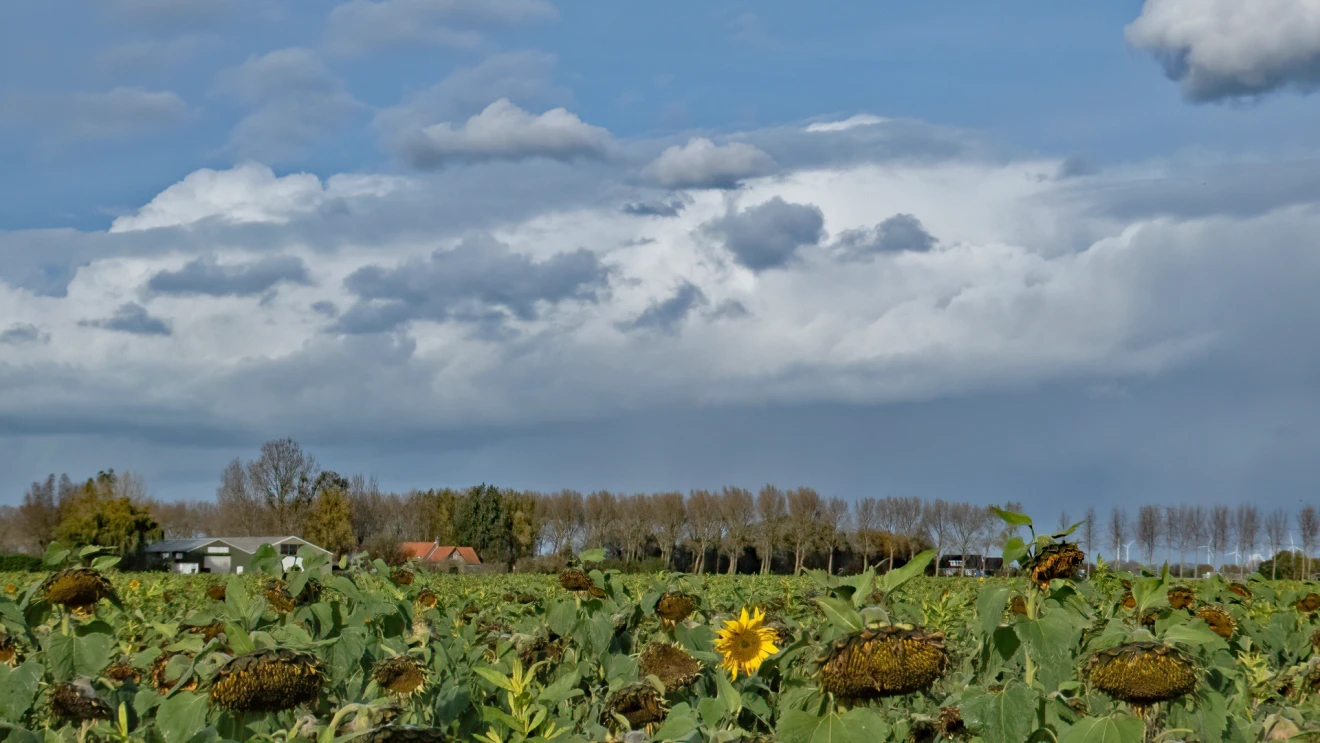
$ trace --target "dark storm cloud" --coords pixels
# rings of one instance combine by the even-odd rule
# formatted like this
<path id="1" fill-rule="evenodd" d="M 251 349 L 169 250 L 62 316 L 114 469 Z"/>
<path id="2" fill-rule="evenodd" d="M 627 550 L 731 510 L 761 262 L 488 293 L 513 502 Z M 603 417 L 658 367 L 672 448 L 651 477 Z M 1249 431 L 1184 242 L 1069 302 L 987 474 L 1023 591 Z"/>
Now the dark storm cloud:
<path id="1" fill-rule="evenodd" d="M 762 271 L 785 266 L 795 257 L 799 249 L 817 244 L 824 236 L 824 220 L 822 211 L 815 205 L 790 203 L 777 196 L 768 201 L 735 214 L 730 214 L 707 225 L 707 229 L 723 237 L 725 246 L 740 264 L 754 271 Z"/>
<path id="2" fill-rule="evenodd" d="M 708 303 L 707 298 L 700 288 L 688 281 L 684 281 L 672 296 L 650 306 L 633 321 L 624 325 L 633 329 L 654 329 L 666 332 L 673 332 L 682 321 L 695 309 Z"/>
<path id="3" fill-rule="evenodd" d="M 17 323 L 11 325 L 0 333 L 0 344 L 17 345 L 31 343 L 49 343 L 50 335 L 34 325 L 26 323 Z"/>
<path id="4" fill-rule="evenodd" d="M 144 307 L 135 303 L 127 303 L 120 306 L 111 317 L 102 319 L 88 320 L 79 321 L 79 325 L 87 327 L 95 327 L 137 335 L 149 336 L 154 335 L 169 336 L 172 332 L 171 327 L 164 321 L 150 315 Z"/>
<path id="5" fill-rule="evenodd" d="M 838 245 L 845 255 L 852 258 L 863 258 L 880 253 L 915 252 L 927 252 L 938 242 L 912 214 L 900 213 L 887 218 L 874 227 L 847 231 L 839 234 Z"/>
<path id="6" fill-rule="evenodd" d="M 201 258 L 193 260 L 177 271 L 160 271 L 147 282 L 147 288 L 152 292 L 166 294 L 219 296 L 251 296 L 260 294 L 283 282 L 306 284 L 310 283 L 306 266 L 300 258 L 292 256 L 276 256 L 252 262 L 234 265 L 219 265 L 211 259 Z"/>
<path id="7" fill-rule="evenodd" d="M 675 199 L 667 202 L 628 202 L 621 209 L 622 213 L 635 216 L 675 217 L 679 215 L 685 206 L 683 201 Z"/>
<path id="8" fill-rule="evenodd" d="M 522 320 L 534 320 L 541 314 L 538 305 L 574 300 L 594 302 L 607 287 L 610 272 L 593 252 L 584 249 L 561 253 L 541 261 L 511 251 L 508 246 L 487 236 L 469 237 L 452 250 L 436 250 L 427 261 L 412 261 L 391 269 L 377 265 L 362 267 L 346 278 L 345 287 L 359 298 L 340 318 L 335 328 L 344 333 L 384 332 L 412 319 L 487 321 L 494 311 L 502 311 Z"/>

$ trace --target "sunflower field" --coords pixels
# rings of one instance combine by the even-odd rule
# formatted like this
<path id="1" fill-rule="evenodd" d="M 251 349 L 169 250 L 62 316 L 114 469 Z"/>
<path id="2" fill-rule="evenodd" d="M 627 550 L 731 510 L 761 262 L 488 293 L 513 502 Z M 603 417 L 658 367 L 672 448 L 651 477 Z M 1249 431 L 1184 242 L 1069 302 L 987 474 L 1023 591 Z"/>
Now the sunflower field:
<path id="1" fill-rule="evenodd" d="M 453 576 L 425 574 L 361 559 L 337 563 L 305 552 L 301 569 L 285 571 L 273 550 L 259 554 L 250 575 L 190 576 L 118 573 L 114 557 L 53 546 L 46 556 L 47 573 L 0 574 L 0 740 L 213 743 L 217 741 L 462 741 L 466 743 L 647 743 L 651 741 L 829 743 L 952 741 L 1083 743 L 1320 740 L 1320 594 L 1304 583 L 1196 581 L 1110 572 L 1101 564 L 1088 581 L 1073 578 L 1085 558 L 1066 533 L 1035 536 L 1010 540 L 1004 556 L 1022 567 L 1022 579 L 926 578 L 930 552 L 891 572 L 854 575 L 756 576 L 622 575 L 592 567 L 603 555 L 589 553 L 560 575 Z M 1020 513 L 1000 515 L 1030 528 Z"/>

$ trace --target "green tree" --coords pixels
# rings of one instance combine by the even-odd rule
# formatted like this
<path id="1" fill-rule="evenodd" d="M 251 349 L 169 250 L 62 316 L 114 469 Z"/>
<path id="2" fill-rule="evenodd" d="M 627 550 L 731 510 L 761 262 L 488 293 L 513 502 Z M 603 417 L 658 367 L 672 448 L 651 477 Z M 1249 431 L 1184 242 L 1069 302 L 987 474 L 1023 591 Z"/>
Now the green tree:
<path id="1" fill-rule="evenodd" d="M 304 535 L 307 540 L 338 555 L 353 552 L 358 546 L 352 523 L 352 508 L 348 495 L 349 484 L 346 479 L 331 471 L 324 471 L 318 477 L 314 487 L 315 495 L 304 521 Z"/>
<path id="2" fill-rule="evenodd" d="M 149 542 L 162 538 L 162 530 L 148 509 L 127 495 L 115 495 L 123 489 L 118 476 L 111 470 L 103 471 L 69 494 L 63 509 L 64 516 L 55 532 L 56 538 L 63 543 L 73 546 L 95 545 L 114 548 L 124 555 L 138 554 Z"/>
<path id="3" fill-rule="evenodd" d="M 456 532 L 457 511 L 461 496 L 452 489 L 445 488 L 440 490 L 428 490 L 419 494 L 419 517 L 428 540 L 435 540 L 442 545 L 450 545 L 460 541 Z"/>
<path id="4" fill-rule="evenodd" d="M 498 488 L 483 483 L 470 489 L 457 499 L 456 518 L 456 540 L 459 544 L 472 547 L 484 562 L 493 559 L 506 558 L 512 530 L 511 513 L 505 508 L 504 495 Z"/>

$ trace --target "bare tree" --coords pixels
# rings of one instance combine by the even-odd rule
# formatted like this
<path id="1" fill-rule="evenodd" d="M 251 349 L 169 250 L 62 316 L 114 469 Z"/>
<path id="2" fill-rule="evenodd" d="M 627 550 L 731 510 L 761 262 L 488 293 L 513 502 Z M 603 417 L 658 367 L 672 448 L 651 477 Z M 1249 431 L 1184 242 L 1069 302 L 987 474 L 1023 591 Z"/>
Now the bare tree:
<path id="1" fill-rule="evenodd" d="M 1089 557 L 1096 546 L 1095 542 L 1096 532 L 1096 514 L 1094 506 L 1089 506 L 1086 512 L 1080 528 L 1079 540 L 1084 551 Z"/>
<path id="2" fill-rule="evenodd" d="M 304 451 L 293 438 L 270 440 L 262 444 L 259 456 L 246 465 L 248 484 L 255 496 L 262 502 L 273 517 L 273 525 L 279 535 L 292 534 L 300 531 L 300 519 L 303 511 L 311 502 L 314 495 L 314 485 L 319 469 L 314 457 Z"/>
<path id="3" fill-rule="evenodd" d="M 855 549 L 862 555 L 862 569 L 869 567 L 871 557 L 875 552 L 880 522 L 880 503 L 875 497 L 865 497 L 856 501 L 854 508 L 854 533 Z"/>
<path id="4" fill-rule="evenodd" d="M 1298 518 L 1298 529 L 1303 549 L 1303 580 L 1311 580 L 1310 559 L 1317 545 L 1317 539 L 1320 535 L 1320 516 L 1314 506 L 1307 505 L 1301 509 Z"/>
<path id="5" fill-rule="evenodd" d="M 786 511 L 787 506 L 784 491 L 771 485 L 766 485 L 758 492 L 756 500 L 758 522 L 756 532 L 756 549 L 761 562 L 761 574 L 769 574 L 774 553 L 785 527 Z"/>
<path id="6" fill-rule="evenodd" d="M 1067 510 L 1062 510 L 1059 515 L 1057 523 L 1057 527 L 1056 531 L 1060 533 L 1066 531 L 1072 524 Z"/>
<path id="7" fill-rule="evenodd" d="M 831 497 L 826 502 L 822 512 L 823 531 L 822 529 L 823 542 L 829 552 L 827 570 L 830 575 L 834 573 L 834 555 L 838 548 L 846 539 L 848 524 L 848 502 L 838 497 Z"/>
<path id="8" fill-rule="evenodd" d="M 711 544 L 718 542 L 720 536 L 719 509 L 714 497 L 708 490 L 693 490 L 688 497 L 687 504 L 689 536 L 694 545 L 695 559 L 693 572 L 700 574 L 704 571 L 706 553 Z"/>
<path id="9" fill-rule="evenodd" d="M 60 521 L 60 515 L 56 493 L 56 476 L 52 474 L 43 482 L 33 482 L 24 495 L 17 513 L 26 546 L 35 553 L 42 553 L 53 539 Z"/>
<path id="10" fill-rule="evenodd" d="M 960 575 L 965 576 L 970 551 L 982 535 L 989 530 L 989 509 L 966 503 L 948 503 L 946 509 L 948 532 L 952 546 L 960 551 Z"/>
<path id="11" fill-rule="evenodd" d="M 1163 529 L 1162 513 L 1158 506 L 1144 505 L 1139 508 L 1135 532 L 1135 536 L 1143 551 L 1145 565 L 1152 565 L 1157 544 Z"/>
<path id="12" fill-rule="evenodd" d="M 736 574 L 739 558 L 747 545 L 751 544 L 753 522 L 755 515 L 755 499 L 748 489 L 735 487 L 724 487 L 720 499 L 720 509 L 723 532 L 723 543 L 730 556 L 729 575 Z"/>
<path id="13" fill-rule="evenodd" d="M 1237 536 L 1239 556 L 1239 567 L 1243 556 L 1247 557 L 1249 565 L 1251 554 L 1256 548 L 1260 527 L 1259 509 L 1253 504 L 1239 504 L 1235 516 L 1235 531 Z"/>
<path id="14" fill-rule="evenodd" d="M 1114 552 L 1114 561 L 1116 565 L 1121 565 L 1123 556 L 1122 551 L 1129 535 L 1128 524 L 1128 517 L 1124 509 L 1115 505 L 1111 512 L 1108 533 L 1109 543 Z"/>
<path id="15" fill-rule="evenodd" d="M 952 531 L 950 504 L 942 499 L 938 499 L 932 503 L 927 503 L 923 513 L 923 519 L 926 531 L 936 548 L 936 575 L 939 575 L 940 562 L 950 542 Z"/>
<path id="16" fill-rule="evenodd" d="M 683 495 L 678 492 L 666 492 L 653 496 L 654 502 L 653 513 L 656 520 L 656 532 L 661 551 L 661 555 L 667 569 L 672 569 L 673 552 L 683 533 L 687 520 L 687 510 Z"/>
<path id="17" fill-rule="evenodd" d="M 1184 564 L 1186 551 L 1192 551 L 1194 556 L 1193 563 L 1193 578 L 1199 571 L 1196 567 L 1200 561 L 1196 559 L 1197 551 L 1205 540 L 1207 532 L 1206 513 L 1203 505 L 1179 507 L 1180 523 L 1178 544 L 1180 552 L 1180 566 Z"/>
<path id="18" fill-rule="evenodd" d="M 1228 550 L 1232 542 L 1233 520 L 1229 510 L 1226 506 L 1212 506 L 1209 517 L 1208 529 L 1210 546 L 1217 557 L 1221 567 Z"/>
<path id="19" fill-rule="evenodd" d="M 585 515 L 584 499 L 580 492 L 566 489 L 543 497 L 539 505 L 542 511 L 541 521 L 545 526 L 551 552 L 555 554 L 561 554 L 572 551 L 575 541 L 583 531 Z"/>
<path id="20" fill-rule="evenodd" d="M 816 538 L 822 509 L 822 503 L 819 494 L 813 489 L 805 487 L 798 487 L 789 492 L 787 497 L 788 513 L 788 531 L 794 554 L 794 574 L 801 573 L 808 552 Z"/>
<path id="21" fill-rule="evenodd" d="M 275 528 L 269 509 L 258 497 L 249 477 L 248 469 L 244 467 L 240 460 L 235 457 L 221 473 L 221 483 L 217 489 L 216 500 L 219 511 L 219 521 L 225 534 L 216 536 L 258 536 L 270 534 Z"/>
<path id="22" fill-rule="evenodd" d="M 1288 525 L 1289 519 L 1287 511 L 1280 509 L 1275 509 L 1266 516 L 1265 523 L 1265 530 L 1271 553 L 1271 579 L 1277 579 L 1277 569 L 1278 557 L 1289 530 Z"/>
<path id="23" fill-rule="evenodd" d="M 889 498 L 885 500 L 890 503 L 893 510 L 894 536 L 901 538 L 906 545 L 907 551 L 907 557 L 911 557 L 921 542 L 924 532 L 925 503 L 918 497 L 905 497 L 903 498 Z M 898 540 L 891 540 L 891 545 L 888 569 L 893 569 L 893 542 Z"/>

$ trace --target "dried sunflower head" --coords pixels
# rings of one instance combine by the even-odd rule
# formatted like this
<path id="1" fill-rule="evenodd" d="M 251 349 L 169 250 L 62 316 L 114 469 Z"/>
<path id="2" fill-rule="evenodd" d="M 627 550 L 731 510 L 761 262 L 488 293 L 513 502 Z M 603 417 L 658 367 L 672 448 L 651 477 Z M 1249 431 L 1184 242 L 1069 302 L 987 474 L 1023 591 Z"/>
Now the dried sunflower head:
<path id="1" fill-rule="evenodd" d="M 221 602 L 225 601 L 227 592 L 227 586 L 222 583 L 209 585 L 206 591 L 206 595 L 210 600 Z"/>
<path id="2" fill-rule="evenodd" d="M 969 732 L 961 716 L 959 707 L 955 706 L 941 708 L 937 725 L 937 730 L 941 738 L 948 739 L 959 739 L 967 737 Z"/>
<path id="3" fill-rule="evenodd" d="M 446 743 L 451 739 L 445 730 L 441 728 L 388 724 L 371 730 L 358 739 L 364 743 Z"/>
<path id="4" fill-rule="evenodd" d="M 584 571 L 579 568 L 567 568 L 560 572 L 558 578 L 560 585 L 568 591 L 577 592 L 587 591 L 594 587 L 592 580 Z"/>
<path id="5" fill-rule="evenodd" d="M 1228 590 L 1233 593 L 1243 598 L 1251 598 L 1252 595 L 1249 587 L 1245 584 L 1238 582 L 1228 584 Z"/>
<path id="6" fill-rule="evenodd" d="M 1131 610 L 1136 608 L 1136 601 L 1132 593 L 1128 590 L 1121 598 L 1121 602 L 1124 608 Z"/>
<path id="7" fill-rule="evenodd" d="M 151 684 L 159 693 L 168 693 L 181 679 L 182 672 L 179 668 L 179 663 L 174 664 L 175 670 L 171 674 L 170 667 L 170 661 L 177 657 L 187 661 L 188 657 L 178 653 L 162 652 L 152 663 L 147 670 Z M 195 674 L 181 690 L 188 691 L 194 690 L 197 685 L 197 678 Z"/>
<path id="8" fill-rule="evenodd" d="M 635 683 L 617 690 L 608 700 L 606 706 L 607 715 L 618 715 L 626 719 L 630 727 L 634 729 L 663 721 L 668 711 L 665 700 L 652 685 L 644 683 Z"/>
<path id="9" fill-rule="evenodd" d="M 101 673 L 102 677 L 121 683 L 130 681 L 137 682 L 139 678 L 139 672 L 132 664 L 129 658 L 125 657 L 121 658 L 107 666 Z"/>
<path id="10" fill-rule="evenodd" d="M 538 662 L 545 661 L 557 663 L 562 656 L 565 649 L 563 643 L 557 635 L 553 638 L 543 635 L 538 635 L 531 637 L 521 636 L 514 642 L 524 668 L 528 668 Z M 543 667 L 542 672 L 549 672 L 549 667 Z"/>
<path id="11" fill-rule="evenodd" d="M 1190 608 L 1196 602 L 1196 593 L 1190 586 L 1175 586 L 1167 591 L 1167 600 L 1170 606 L 1176 610 L 1181 610 Z"/>
<path id="12" fill-rule="evenodd" d="M 1073 543 L 1060 542 L 1048 545 L 1037 555 L 1031 568 L 1031 579 L 1043 589 L 1048 588 L 1050 581 L 1054 579 L 1067 579 L 1072 577 L 1085 560 L 1085 554 Z"/>
<path id="13" fill-rule="evenodd" d="M 1096 653 L 1088 662 L 1087 669 L 1092 682 L 1099 690 L 1116 699 L 1141 707 L 1182 697 L 1195 689 L 1198 674 L 1191 658 L 1175 648 L 1155 642 L 1139 642 L 1124 645 Z"/>
<path id="14" fill-rule="evenodd" d="M 1195 614 L 1206 622 L 1210 629 L 1223 638 L 1230 638 L 1235 633 L 1236 623 L 1233 617 L 1220 607 L 1205 605 L 1198 608 Z"/>
<path id="15" fill-rule="evenodd" d="M 698 608 L 695 600 L 688 594 L 681 592 L 667 592 L 659 597 L 656 604 L 655 613 L 666 626 L 672 627 L 688 618 Z"/>
<path id="16" fill-rule="evenodd" d="M 48 694 L 48 703 L 51 712 L 59 719 L 76 722 L 85 722 L 93 720 L 108 720 L 111 716 L 110 707 L 98 697 L 89 682 L 81 681 L 76 683 L 58 682 L 50 687 Z"/>
<path id="17" fill-rule="evenodd" d="M 1307 594 L 1302 598 L 1295 602 L 1295 607 L 1300 611 L 1306 613 L 1313 613 L 1320 609 L 1320 594 L 1312 592 Z"/>
<path id="18" fill-rule="evenodd" d="M 502 597 L 503 603 L 516 604 L 532 604 L 538 602 L 538 598 L 532 594 L 524 592 L 505 592 Z"/>
<path id="19" fill-rule="evenodd" d="M 246 712 L 273 712 L 292 708 L 315 700 L 324 680 L 319 664 L 313 655 L 284 648 L 268 648 L 233 658 L 218 670 L 213 680 L 209 697 L 212 705 L 226 710 Z"/>
<path id="20" fill-rule="evenodd" d="M 412 585 L 415 579 L 415 575 L 413 571 L 409 569 L 400 567 L 392 570 L 390 574 L 390 579 L 398 585 Z"/>
<path id="21" fill-rule="evenodd" d="M 1018 595 L 1013 597 L 1010 603 L 1010 610 L 1013 615 L 1022 616 L 1027 614 L 1027 607 L 1024 597 Z"/>
<path id="22" fill-rule="evenodd" d="M 84 567 L 76 567 L 60 571 L 48 577 L 41 585 L 39 590 L 47 602 L 64 606 L 69 609 L 90 610 L 101 599 L 119 600 L 110 582 L 97 570 Z"/>
<path id="23" fill-rule="evenodd" d="M 18 660 L 18 649 L 16 641 L 7 634 L 0 633 L 0 664 L 11 665 L 15 665 Z"/>
<path id="24" fill-rule="evenodd" d="M 201 634 L 204 640 L 208 642 L 222 634 L 225 630 L 225 624 L 216 620 L 205 625 L 189 626 L 187 631 L 193 634 Z"/>
<path id="25" fill-rule="evenodd" d="M 434 608 L 438 603 L 438 595 L 432 589 L 427 588 L 421 590 L 416 597 L 416 603 L 421 607 L 425 609 Z"/>
<path id="26" fill-rule="evenodd" d="M 263 594 L 267 602 L 277 613 L 284 614 L 292 612 L 297 607 L 283 580 L 277 579 L 270 579 L 264 586 Z"/>
<path id="27" fill-rule="evenodd" d="M 941 633 L 925 633 L 919 629 L 896 626 L 888 626 L 875 629 L 866 629 L 832 643 L 823 656 L 819 657 L 821 688 L 842 699 L 872 699 L 912 693 L 927 689 L 944 673 L 948 660 Z"/>
<path id="28" fill-rule="evenodd" d="M 394 694 L 403 696 L 410 695 L 422 687 L 426 679 L 426 668 L 419 659 L 406 655 L 400 655 L 383 659 L 377 662 L 372 669 L 372 677 L 380 687 Z"/>
<path id="29" fill-rule="evenodd" d="M 700 677 L 702 665 L 679 645 L 665 642 L 655 642 L 646 646 L 640 654 L 638 662 L 639 671 L 642 676 L 655 675 L 668 690 L 674 690 L 690 685 Z"/>

